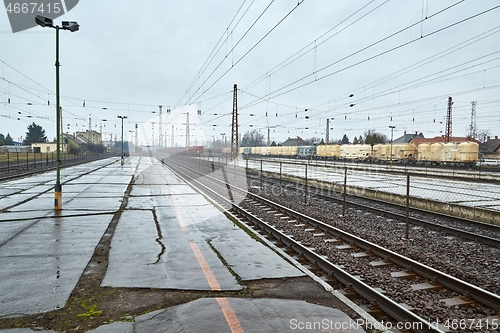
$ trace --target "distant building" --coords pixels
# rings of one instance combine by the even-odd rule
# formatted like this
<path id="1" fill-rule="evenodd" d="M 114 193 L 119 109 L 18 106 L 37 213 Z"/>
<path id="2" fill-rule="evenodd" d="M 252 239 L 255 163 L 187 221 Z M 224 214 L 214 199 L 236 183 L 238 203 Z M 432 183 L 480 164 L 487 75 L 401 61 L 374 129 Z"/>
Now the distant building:
<path id="1" fill-rule="evenodd" d="M 31 143 L 31 148 L 34 153 L 52 153 L 57 151 L 57 143 Z M 66 144 L 61 144 L 60 146 L 62 154 L 63 153 L 67 153 L 68 151 L 68 145 Z"/>
<path id="2" fill-rule="evenodd" d="M 30 146 L 20 145 L 14 144 L 16 145 L 8 145 L 0 146 L 0 152 L 3 153 L 7 153 L 31 152 L 31 148 Z"/>
<path id="3" fill-rule="evenodd" d="M 93 142 L 92 142 L 84 136 L 80 135 L 72 136 L 74 135 L 67 134 L 63 134 L 65 142 L 65 143 L 69 143 L 75 146 L 77 146 L 93 144 Z"/>
<path id="4" fill-rule="evenodd" d="M 289 138 L 282 143 L 282 146 L 302 146 L 307 145 L 306 141 L 299 137 L 295 137 L 297 138 Z"/>
<path id="5" fill-rule="evenodd" d="M 75 137 L 83 137 L 91 143 L 95 144 L 97 145 L 102 144 L 102 137 L 101 133 L 98 132 L 93 130 L 89 131 L 89 130 L 84 131 L 86 132 L 76 132 Z"/>
<path id="6" fill-rule="evenodd" d="M 424 138 L 423 134 L 415 132 L 415 134 L 407 134 L 406 131 L 405 131 L 403 136 L 400 137 L 392 141 L 392 142 L 396 144 L 401 143 L 409 143 L 412 139 L 417 138 Z"/>
<path id="7" fill-rule="evenodd" d="M 483 158 L 492 158 L 499 159 L 500 157 L 500 139 L 498 139 L 498 135 L 497 137 L 496 135 L 494 139 L 489 138 L 486 142 L 480 144 L 479 148 L 479 152 L 481 153 Z"/>
<path id="8" fill-rule="evenodd" d="M 439 136 L 432 138 L 415 137 L 408 142 L 415 144 L 417 146 L 423 143 L 429 143 L 427 144 L 438 143 L 445 143 L 445 136 L 443 135 L 444 136 Z M 469 141 L 475 142 L 480 145 L 480 142 L 474 139 L 472 139 L 465 137 L 450 137 L 450 142 L 456 143 L 467 142 L 471 142 Z"/>

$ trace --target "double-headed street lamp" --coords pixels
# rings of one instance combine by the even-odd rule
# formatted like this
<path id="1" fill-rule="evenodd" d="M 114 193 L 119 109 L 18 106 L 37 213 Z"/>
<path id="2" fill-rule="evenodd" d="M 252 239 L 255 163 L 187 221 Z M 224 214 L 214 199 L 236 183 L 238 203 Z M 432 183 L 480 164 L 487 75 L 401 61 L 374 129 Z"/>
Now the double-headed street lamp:
<path id="1" fill-rule="evenodd" d="M 393 144 L 393 130 L 397 127 L 393 126 L 389 126 L 389 127 L 391 130 L 391 135 L 390 152 L 390 166 L 392 166 L 393 156 L 392 158 L 393 154 L 392 150 Z"/>
<path id="2" fill-rule="evenodd" d="M 56 152 L 57 156 L 56 165 L 56 177 L 54 209 L 57 210 L 62 210 L 62 186 L 60 182 L 60 164 L 61 166 L 60 150 L 60 105 L 59 72 L 59 29 L 67 30 L 74 32 L 79 30 L 79 26 L 77 22 L 71 21 L 62 21 L 62 27 L 53 24 L 53 20 L 49 18 L 38 15 L 35 18 L 35 22 L 42 27 L 56 28 L 56 60 L 55 64 L 56 68 L 56 139 Z"/>
<path id="3" fill-rule="evenodd" d="M 123 120 L 129 118 L 126 116 L 118 116 L 116 117 L 121 119 L 121 165 L 124 165 L 124 148 L 123 131 Z"/>

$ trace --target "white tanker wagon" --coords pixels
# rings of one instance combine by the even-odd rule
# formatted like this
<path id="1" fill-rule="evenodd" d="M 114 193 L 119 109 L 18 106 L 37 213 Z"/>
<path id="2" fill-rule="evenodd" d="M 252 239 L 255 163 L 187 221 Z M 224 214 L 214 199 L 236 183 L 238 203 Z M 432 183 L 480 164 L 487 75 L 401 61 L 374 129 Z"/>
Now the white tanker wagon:
<path id="1" fill-rule="evenodd" d="M 284 146 L 262 147 L 246 147 L 243 151 L 243 158 L 264 156 L 271 157 L 298 158 L 304 158 L 328 160 L 365 161 L 379 163 L 403 163 L 435 165 L 444 164 L 466 166 L 474 166 L 479 160 L 479 146 L 476 142 L 446 143 L 436 142 L 438 143 L 422 143 L 417 147 L 414 143 L 393 144 L 389 143 L 372 145 L 362 144 L 303 146 Z"/>

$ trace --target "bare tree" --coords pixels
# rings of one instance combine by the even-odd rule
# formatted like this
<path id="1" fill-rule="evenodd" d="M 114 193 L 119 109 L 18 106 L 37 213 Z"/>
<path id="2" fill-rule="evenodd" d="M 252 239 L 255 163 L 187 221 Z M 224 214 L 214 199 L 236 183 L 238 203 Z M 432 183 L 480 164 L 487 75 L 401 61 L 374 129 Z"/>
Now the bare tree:
<path id="1" fill-rule="evenodd" d="M 491 135 L 491 134 L 490 130 L 479 130 L 476 138 L 481 142 L 486 142 Z"/>
<path id="2" fill-rule="evenodd" d="M 241 141 L 241 146 L 244 147 L 249 147 L 264 146 L 264 135 L 263 135 L 256 130 L 253 130 L 253 131 L 245 133 Z"/>

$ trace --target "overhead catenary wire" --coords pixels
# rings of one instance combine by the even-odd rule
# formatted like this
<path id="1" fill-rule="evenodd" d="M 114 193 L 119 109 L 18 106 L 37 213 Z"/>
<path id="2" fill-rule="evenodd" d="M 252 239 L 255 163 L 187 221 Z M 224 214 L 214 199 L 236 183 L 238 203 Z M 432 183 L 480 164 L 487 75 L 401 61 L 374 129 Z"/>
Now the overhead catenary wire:
<path id="1" fill-rule="evenodd" d="M 192 94 L 195 95 L 201 88 L 212 76 L 215 72 L 227 59 L 229 54 L 233 54 L 232 53 L 236 48 L 244 37 L 250 32 L 257 22 L 261 19 L 264 14 L 270 7 L 274 2 L 274 0 L 272 0 L 261 13 L 254 21 L 239 40 L 232 47 L 230 51 L 226 53 L 226 54 L 223 59 L 219 62 L 208 76 L 200 85 L 200 87 Z M 194 103 L 192 98 L 190 98 L 187 102 L 182 105 L 185 106 Z M 202 93 L 203 95 L 206 91 L 206 90 Z M 193 100 L 196 101 L 196 99 Z"/>
<path id="2" fill-rule="evenodd" d="M 372 0 L 358 9 L 356 10 L 331 28 L 329 30 L 322 34 L 313 41 L 309 43 L 303 47 L 286 59 L 281 62 L 266 73 L 256 79 L 248 84 L 242 89 L 249 89 L 251 88 L 266 78 L 267 76 L 272 75 L 287 67 L 287 66 L 296 61 L 312 50 L 313 50 L 312 45 L 316 47 L 320 46 L 329 40 L 367 16 L 375 11 L 391 0 L 387 0 L 381 4 L 376 7 L 372 9 L 343 28 L 319 43 L 316 44 L 316 41 L 320 40 L 341 25 L 372 4 L 376 0 Z"/>
<path id="3" fill-rule="evenodd" d="M 426 38 L 435 34 L 472 19 L 496 9 L 500 8 L 500 5 L 499 5 L 468 17 L 431 32 L 423 36 L 407 41 L 396 46 L 359 61 L 335 71 L 289 89 L 284 90 L 314 75 L 313 73 L 304 76 L 278 89 L 274 90 L 274 92 L 266 96 L 266 99 L 275 98 L 327 78 L 331 76 L 364 63 L 418 41 L 421 41 Z M 412 24 L 375 42 L 325 66 L 316 72 L 320 72 L 332 66 L 357 54 L 405 31 L 414 26 L 419 24 L 420 20 Z M 462 2 L 463 0 L 437 12 L 425 19 L 426 20 L 438 15 Z M 259 102 L 245 104 L 241 108 L 249 107 L 261 103 Z"/>
<path id="4" fill-rule="evenodd" d="M 181 100 L 182 101 L 185 96 L 189 94 L 189 92 L 196 83 L 196 82 L 201 76 L 213 60 L 224 44 L 228 37 L 229 33 L 229 29 L 243 7 L 247 0 L 244 0 L 231 20 L 224 32 L 219 39 L 203 64 L 195 77 L 189 86 L 174 107 L 182 104 Z M 246 10 L 235 25 L 231 30 L 231 34 L 239 24 L 250 8 L 255 0 L 253 0 Z M 223 41 L 225 34 L 226 37 L 225 41 Z M 226 54 L 227 57 L 227 51 Z"/>
<path id="5" fill-rule="evenodd" d="M 286 18 L 302 4 L 306 0 L 300 0 L 295 7 L 294 7 L 280 19 L 276 25 L 275 25 L 262 37 L 252 46 L 246 51 L 246 53 L 235 62 L 232 65 L 229 69 L 228 69 L 220 76 L 207 88 L 198 96 L 194 99 L 189 102 L 184 105 L 191 104 L 202 96 L 216 84 L 224 77 L 243 59 L 251 52 L 255 49 L 256 46 L 262 42 L 265 38 L 269 36 L 271 32 L 275 30 Z M 265 10 L 252 25 L 243 36 L 235 45 L 230 51 L 231 53 L 234 49 L 248 32 L 262 16 L 269 7 L 268 5 Z M 220 62 L 218 66 L 214 69 L 207 79 L 203 83 L 204 85 L 208 80 L 215 72 L 226 58 L 224 60 Z M 200 89 L 197 89 L 196 94 Z"/>
<path id="6" fill-rule="evenodd" d="M 358 88 L 351 89 L 351 92 L 356 95 L 364 90 L 368 88 L 372 88 L 387 82 L 431 63 L 432 62 L 472 45 L 489 37 L 500 32 L 500 25 L 494 28 L 473 37 L 449 48 L 424 59 L 385 76 L 379 79 Z M 314 109 L 321 108 L 329 108 L 329 104 L 336 103 L 347 98 L 344 93 L 335 98 L 311 107 Z"/>
<path id="7" fill-rule="evenodd" d="M 246 95 L 248 99 L 248 102 L 257 101 L 264 102 L 275 105 L 279 117 L 271 119 L 270 115 L 267 117 L 263 115 L 264 109 L 258 110 L 258 104 L 254 110 L 251 105 L 248 108 L 240 109 L 242 115 L 252 113 L 255 115 L 247 122 L 253 122 L 255 126 L 259 126 L 262 124 L 269 122 L 269 126 L 272 126 L 276 123 L 283 120 L 283 118 L 289 116 L 288 120 L 297 113 L 291 110 L 297 107 L 302 108 L 309 108 L 309 112 L 317 112 L 313 109 L 320 109 L 326 112 L 337 112 L 346 113 L 354 115 L 359 114 L 361 118 L 363 116 L 363 112 L 358 112 L 362 109 L 360 107 L 363 100 L 361 94 L 356 94 L 356 103 L 358 107 L 354 109 L 340 110 L 346 106 L 338 102 L 347 98 L 345 94 L 340 95 L 340 90 L 334 92 L 339 94 L 338 99 L 330 99 L 328 104 L 321 105 L 317 104 L 322 100 L 314 100 L 302 103 L 300 100 L 300 94 L 297 94 L 297 101 L 281 102 L 285 100 L 270 94 L 276 92 L 271 89 L 271 86 L 266 83 L 266 94 L 261 94 L 255 91 L 257 89 L 242 89 L 242 93 Z M 88 98 L 76 98 L 68 101 L 71 106 L 70 110 L 76 110 L 74 113 L 75 120 L 78 115 L 81 119 L 81 101 L 86 100 L 88 101 L 85 112 L 89 111 L 95 114 L 103 113 L 104 114 L 119 110 L 126 110 L 132 113 L 136 113 L 142 117 L 146 114 L 151 112 L 150 108 L 157 108 L 157 103 L 135 103 L 106 101 L 98 98 L 95 102 Z M 199 103 L 202 97 L 204 101 L 209 100 L 208 107 L 204 111 L 203 115 L 200 119 L 204 125 L 208 125 L 214 120 L 210 113 L 217 113 L 219 118 L 225 111 L 224 105 L 229 101 L 228 97 L 229 89 L 225 92 L 219 94 L 220 90 L 212 88 L 201 96 L 201 98 L 194 98 L 192 99 Z M 405 73 L 401 72 L 400 74 L 403 78 L 399 84 L 393 84 L 391 89 L 389 85 L 380 89 L 374 89 L 373 92 L 368 93 L 365 101 L 369 101 L 373 97 L 382 97 L 386 96 L 381 93 L 381 89 L 387 93 L 391 93 L 391 90 L 397 100 L 398 95 L 404 96 L 401 92 L 413 85 L 418 89 L 417 85 L 420 81 L 422 85 L 424 80 L 418 81 L 413 81 L 410 79 L 410 75 L 404 77 Z M 436 70 L 429 75 L 429 83 L 445 82 L 449 82 L 453 80 L 457 80 L 461 75 L 472 75 L 469 70 L 461 72 L 457 71 L 456 75 L 445 74 L 449 76 L 437 78 L 438 75 Z M 34 100 L 32 104 L 41 107 L 47 100 L 47 94 L 44 95 L 44 89 L 36 85 L 32 87 L 28 87 L 28 90 L 34 94 L 43 97 L 39 100 Z M 491 83 L 491 79 L 490 70 L 483 68 L 483 83 L 481 87 L 485 87 L 489 91 L 491 86 L 495 85 L 495 82 Z M 13 90 L 12 97 L 16 98 L 16 94 L 26 99 L 26 101 L 30 99 L 29 93 L 23 91 L 12 84 Z M 393 106 L 383 98 L 380 98 L 379 106 L 391 109 L 394 108 L 398 108 L 397 104 Z M 272 88 L 275 89 L 283 86 L 277 83 L 281 83 L 273 77 Z M 316 123 L 321 124 L 316 119 L 320 119 L 320 113 L 319 112 L 312 115 L 310 119 L 315 119 L 315 124 Z M 2 106 L 6 110 L 5 115 L 15 111 L 9 107 L 2 104 Z M 408 100 L 408 98 L 401 97 L 401 104 L 405 104 Z M 347 90 L 354 91 L 351 84 L 344 87 Z M 402 116 L 412 112 L 410 111 L 405 111 L 398 114 Z M 218 119 L 215 121 L 223 123 L 225 122 L 224 117 Z M 372 114 L 371 117 L 372 120 L 378 119 L 377 115 Z M 266 120 L 259 123 L 255 123 L 257 119 Z M 450 94 L 460 89 L 454 89 L 449 91 Z M 43 108 L 38 114 L 44 116 Z M 265 76 L 269 77 L 271 72 L 267 71 Z M 163 105 L 175 105 L 172 103 L 165 103 L 164 101 Z M 478 64 L 477 70 L 481 72 L 481 68 Z M 37 89 L 41 89 L 42 93 L 38 93 Z M 130 107 L 122 107 L 122 105 L 130 105 Z M 101 111 L 102 107 L 106 107 L 106 110 Z M 323 55 L 318 49 L 318 55 Z M 350 74 L 355 71 L 345 71 Z M 201 80 L 199 78 L 195 80 L 196 83 Z M 371 109 L 369 108 L 374 105 L 369 105 L 366 109 Z M 316 42 L 316 46 L 319 46 L 320 42 Z M 245 120 L 243 120 L 241 124 L 245 125 Z M 423 62 L 420 66 L 426 66 Z M 9 74 L 5 78 L 10 79 Z M 298 106 L 301 104 L 308 104 L 303 106 Z M 209 92 L 212 96 L 207 97 Z M 13 82 L 18 83 L 14 78 Z M 318 69 L 313 72 L 318 73 Z M 252 86 L 246 85 L 246 87 L 254 87 Z M 374 86 L 369 86 L 370 90 Z M 417 97 L 426 97 L 424 95 Z M 347 120 L 352 119 L 349 116 Z M 315 64 L 319 65 L 319 61 Z M 319 75 L 314 79 L 318 79 Z M 298 92 L 300 89 L 294 90 Z M 363 87 L 358 88 L 363 90 Z M 0 91 L 1 96 L 3 91 Z M 461 67 L 457 67 L 459 70 Z M 209 79 L 208 83 L 211 83 Z M 52 117 L 51 113 L 49 117 Z M 201 94 L 202 90 L 199 91 Z M 202 89 L 206 87 L 205 85 Z"/>

